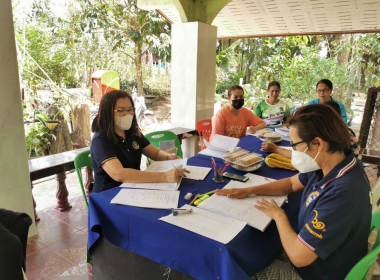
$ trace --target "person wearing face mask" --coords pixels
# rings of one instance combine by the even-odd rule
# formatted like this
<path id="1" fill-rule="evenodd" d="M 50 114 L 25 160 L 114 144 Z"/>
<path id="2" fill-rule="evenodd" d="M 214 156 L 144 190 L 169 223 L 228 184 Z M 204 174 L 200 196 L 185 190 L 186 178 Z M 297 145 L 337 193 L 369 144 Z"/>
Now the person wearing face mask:
<path id="1" fill-rule="evenodd" d="M 333 89 L 333 85 L 331 81 L 327 79 L 321 79 L 316 85 L 316 90 L 318 97 L 317 99 L 312 100 L 307 103 L 307 105 L 316 104 L 321 104 L 327 101 L 333 101 L 337 103 L 339 105 L 341 113 L 341 116 L 345 124 L 346 123 L 347 125 L 347 115 L 345 107 L 343 103 L 337 100 L 332 98 L 331 95 Z"/>
<path id="2" fill-rule="evenodd" d="M 286 120 L 290 114 L 290 110 L 288 105 L 284 101 L 279 99 L 279 95 L 281 91 L 280 83 L 276 81 L 272 81 L 267 87 L 268 99 L 258 104 L 254 111 L 254 114 L 261 118 L 266 122 L 267 126 L 272 126 L 281 125 L 283 121 L 287 121 Z"/>
<path id="3" fill-rule="evenodd" d="M 302 192 L 298 222 L 298 231 L 293 230 L 284 211 L 278 206 L 274 200 L 269 201 L 262 199 L 255 207 L 265 213 L 275 221 L 284 250 L 280 258 L 274 260 L 269 266 L 252 277 L 252 279 L 290 279 L 325 280 L 332 279 L 337 280 L 344 279 L 353 266 L 367 253 L 367 243 L 371 221 L 371 196 L 370 187 L 364 176 L 361 168 L 350 147 L 350 136 L 346 126 L 339 115 L 329 106 L 322 104 L 303 106 L 289 119 L 291 144 L 293 149 L 292 164 L 301 172 L 295 176 L 258 186 L 250 187 L 244 189 L 216 190 L 214 194 L 225 195 L 231 198 L 243 198 L 253 194 L 270 195 L 287 195 L 294 192 Z"/>
<path id="4" fill-rule="evenodd" d="M 253 114 L 253 112 L 243 107 L 244 103 L 244 91 L 242 87 L 238 85 L 232 85 L 228 90 L 228 100 L 229 104 L 218 111 L 218 112 L 213 120 L 213 129 L 210 141 L 212 140 L 215 134 L 238 138 L 245 136 L 246 132 L 254 133 L 258 130 L 266 127 L 266 123 L 260 118 Z"/>
<path id="5" fill-rule="evenodd" d="M 177 182 L 184 176 L 183 172 L 190 173 L 186 169 L 178 168 L 172 169 L 166 172 L 150 172 L 140 171 L 141 158 L 142 154 L 156 161 L 170 160 L 180 158 L 175 154 L 170 154 L 155 147 L 149 141 L 141 132 L 138 126 L 134 109 L 134 103 L 132 98 L 127 92 L 119 90 L 115 90 L 106 93 L 101 100 L 98 114 L 95 118 L 92 124 L 92 130 L 94 133 L 90 147 L 91 153 L 91 157 L 95 178 L 93 192 L 99 192 L 119 186 L 123 183 L 142 183 L 165 182 Z"/>
<path id="6" fill-rule="evenodd" d="M 276 145 L 277 144 L 264 142 L 262 144 L 262 150 L 266 152 L 272 153 L 276 153 L 288 158 L 292 158 L 292 151 Z M 350 148 L 354 153 L 355 156 L 358 160 L 361 165 L 362 165 L 362 157 L 360 151 L 361 150 L 355 132 L 353 131 L 347 126 L 347 128 L 350 134 L 351 139 L 351 143 Z M 341 112 L 339 104 L 334 101 L 329 100 L 331 101 L 326 101 L 322 103 L 329 106 L 338 113 L 338 115 L 341 115 Z M 364 175 L 365 173 L 363 169 Z"/>

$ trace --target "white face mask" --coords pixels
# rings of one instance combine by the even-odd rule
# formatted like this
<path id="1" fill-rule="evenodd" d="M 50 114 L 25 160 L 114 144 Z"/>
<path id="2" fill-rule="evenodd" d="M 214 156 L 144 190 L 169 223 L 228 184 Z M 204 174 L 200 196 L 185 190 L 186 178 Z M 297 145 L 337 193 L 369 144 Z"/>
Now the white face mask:
<path id="1" fill-rule="evenodd" d="M 292 150 L 292 157 L 291 162 L 294 167 L 301 173 L 305 173 L 321 169 L 319 165 L 316 163 L 316 159 L 318 156 L 320 152 L 319 151 L 314 159 L 308 155 L 306 153 L 309 147 L 307 147 L 304 152 L 303 152 Z"/>
<path id="2" fill-rule="evenodd" d="M 115 127 L 120 130 L 129 130 L 132 124 L 133 119 L 134 115 L 126 114 L 128 115 L 122 116 L 124 117 L 114 116 Z"/>

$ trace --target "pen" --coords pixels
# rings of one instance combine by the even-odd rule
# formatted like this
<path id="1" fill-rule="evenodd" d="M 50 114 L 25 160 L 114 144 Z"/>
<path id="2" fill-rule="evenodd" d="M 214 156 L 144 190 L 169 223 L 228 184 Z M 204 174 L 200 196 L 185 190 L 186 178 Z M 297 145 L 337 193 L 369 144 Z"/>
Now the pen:
<path id="1" fill-rule="evenodd" d="M 204 194 L 202 194 L 198 196 L 199 198 L 205 195 L 209 195 L 214 193 L 214 191 L 209 191 L 211 192 L 208 192 Z"/>
<path id="2" fill-rule="evenodd" d="M 268 140 L 267 143 L 271 143 L 271 140 Z"/>
<path id="3" fill-rule="evenodd" d="M 176 209 L 172 208 L 171 210 L 173 214 L 173 216 L 176 216 L 182 214 L 188 214 L 193 212 L 192 208 L 186 209 L 187 208 L 181 209 Z"/>
<path id="4" fill-rule="evenodd" d="M 200 194 L 197 194 L 193 200 L 191 201 L 190 205 L 192 205 L 197 199 Z"/>
<path id="5" fill-rule="evenodd" d="M 184 172 L 180 172 L 184 175 L 185 179 L 187 177 L 185 173 Z M 180 168 L 178 167 L 173 164 L 171 165 L 175 168 Z"/>

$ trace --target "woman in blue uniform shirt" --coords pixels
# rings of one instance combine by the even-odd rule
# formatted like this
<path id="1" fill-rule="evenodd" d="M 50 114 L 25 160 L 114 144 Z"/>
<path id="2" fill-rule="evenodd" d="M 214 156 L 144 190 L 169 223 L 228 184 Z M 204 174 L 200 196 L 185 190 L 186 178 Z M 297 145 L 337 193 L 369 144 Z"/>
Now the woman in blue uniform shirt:
<path id="1" fill-rule="evenodd" d="M 158 161 L 177 159 L 177 155 L 168 153 L 159 149 L 152 145 L 139 129 L 134 111 L 134 105 L 133 100 L 127 92 L 119 90 L 115 90 L 106 93 L 101 100 L 98 114 L 92 124 L 93 136 L 90 149 L 95 178 L 93 192 L 100 192 L 118 186 L 122 183 L 142 183 L 165 182 L 177 182 L 184 176 L 182 172 L 190 172 L 180 168 L 172 169 L 166 172 L 148 172 L 140 171 L 141 158 L 142 154 L 153 160 Z"/>
<path id="2" fill-rule="evenodd" d="M 294 192 L 303 191 L 300 207 L 297 232 L 292 228 L 285 213 L 273 200 L 269 201 L 263 199 L 254 206 L 264 212 L 275 221 L 285 253 L 273 261 L 269 266 L 251 278 L 256 279 L 296 279 L 315 280 L 332 279 L 336 280 L 344 279 L 350 270 L 367 252 L 367 243 L 371 221 L 370 188 L 363 174 L 362 170 L 350 148 L 350 135 L 341 117 L 329 106 L 322 104 L 316 104 L 299 108 L 289 120 L 292 151 L 292 164 L 301 172 L 295 176 L 266 184 L 242 189 L 218 190 L 214 192 L 218 195 L 226 195 L 231 198 L 243 198 L 251 194 L 274 195 L 287 195 Z"/>

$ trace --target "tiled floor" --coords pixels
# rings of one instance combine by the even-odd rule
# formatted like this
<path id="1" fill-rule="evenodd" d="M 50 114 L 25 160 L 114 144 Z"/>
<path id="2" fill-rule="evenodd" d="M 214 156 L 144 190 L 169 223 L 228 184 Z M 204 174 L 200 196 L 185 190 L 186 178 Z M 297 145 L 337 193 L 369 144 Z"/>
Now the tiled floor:
<path id="1" fill-rule="evenodd" d="M 27 267 L 26 274 L 28 280 L 61 279 L 73 280 L 92 279 L 92 266 L 86 262 L 87 230 L 87 219 L 88 215 L 86 206 L 83 197 L 78 197 L 71 200 L 72 210 L 65 212 L 58 212 L 52 207 L 38 212 L 41 219 L 37 224 L 37 236 L 28 239 L 26 266 Z"/>

